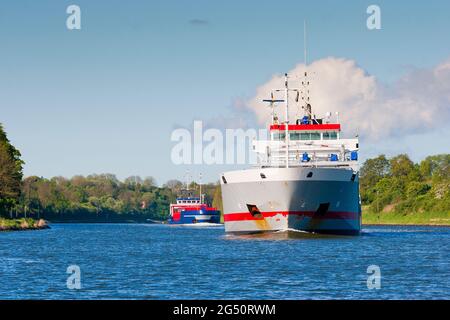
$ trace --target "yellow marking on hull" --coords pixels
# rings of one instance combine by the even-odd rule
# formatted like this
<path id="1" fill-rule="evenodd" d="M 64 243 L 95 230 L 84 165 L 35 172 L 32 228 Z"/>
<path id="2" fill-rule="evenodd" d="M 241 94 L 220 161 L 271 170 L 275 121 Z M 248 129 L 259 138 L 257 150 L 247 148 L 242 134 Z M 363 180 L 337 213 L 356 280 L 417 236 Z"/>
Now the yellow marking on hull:
<path id="1" fill-rule="evenodd" d="M 269 224 L 266 220 L 267 219 L 264 219 L 260 220 L 255 220 L 255 223 L 258 229 L 263 230 L 271 230 L 271 228 Z"/>

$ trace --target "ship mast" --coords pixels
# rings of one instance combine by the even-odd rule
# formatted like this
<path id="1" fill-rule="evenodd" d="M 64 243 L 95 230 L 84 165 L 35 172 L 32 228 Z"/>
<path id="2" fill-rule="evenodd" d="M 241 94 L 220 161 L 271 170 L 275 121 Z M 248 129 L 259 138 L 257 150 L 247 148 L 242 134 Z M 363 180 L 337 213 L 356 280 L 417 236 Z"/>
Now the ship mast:
<path id="1" fill-rule="evenodd" d="M 306 20 L 304 20 L 304 59 L 305 69 L 307 65 L 307 54 L 306 37 Z"/>
<path id="2" fill-rule="evenodd" d="M 305 111 L 306 114 L 309 118 L 309 120 L 312 120 L 313 116 L 312 112 L 312 108 L 310 103 L 309 88 L 310 83 L 309 81 L 307 69 L 307 46 L 306 41 L 307 37 L 306 28 L 306 20 L 304 20 L 304 63 L 305 67 L 304 78 L 302 81 L 302 88 L 303 86 L 302 94 L 303 92 L 302 100 L 304 100 L 304 106 L 302 107 Z"/>
<path id="3" fill-rule="evenodd" d="M 286 154 L 286 168 L 289 168 L 289 132 L 288 128 L 289 122 L 289 96 L 288 79 L 288 75 L 289 74 L 285 73 L 285 121 L 285 134 Z"/>
<path id="4" fill-rule="evenodd" d="M 271 95 L 271 99 L 264 99 L 261 101 L 269 103 L 269 107 L 271 108 L 271 124 L 275 124 L 275 112 L 274 107 L 275 109 L 275 103 L 282 102 L 284 102 L 284 100 L 280 99 L 274 99 L 274 95 L 272 91 Z"/>
<path id="5" fill-rule="evenodd" d="M 284 88 L 282 89 L 276 89 L 272 90 L 272 94 L 274 92 L 283 92 L 284 90 L 285 99 L 283 100 L 265 100 L 263 101 L 270 102 L 280 102 L 284 101 L 285 103 L 285 119 L 284 123 L 285 137 L 284 137 L 286 149 L 285 155 L 285 159 L 286 163 L 284 167 L 289 168 L 289 124 L 289 91 L 293 91 L 297 93 L 298 96 L 299 92 L 301 91 L 297 88 L 289 88 L 288 79 L 288 75 L 289 74 L 285 73 L 285 79 Z M 297 102 L 298 98 L 296 98 Z"/>
<path id="6" fill-rule="evenodd" d="M 286 72 L 285 75 L 285 130 L 286 158 L 286 168 L 289 168 L 289 143 L 290 139 L 288 127 L 289 125 L 289 94 L 288 79 L 288 75 Z M 306 20 L 304 20 L 304 53 L 305 75 L 305 81 L 302 83 L 306 92 L 305 107 L 309 116 L 312 120 L 312 113 L 311 106 L 309 103 L 309 88 L 308 90 L 309 82 L 307 76 L 307 70 L 306 72 L 307 64 L 307 57 L 306 34 Z M 291 90 L 296 91 L 297 95 L 296 101 L 298 101 L 298 95 L 300 90 L 296 89 Z"/>
<path id="7" fill-rule="evenodd" d="M 307 78 L 307 74 L 306 70 L 305 71 L 305 81 L 302 81 L 303 91 L 298 88 L 289 88 L 288 79 L 288 75 L 289 74 L 285 73 L 284 89 L 273 89 L 271 95 L 271 100 L 262 100 L 265 102 L 269 102 L 272 109 L 272 124 L 274 120 L 273 106 L 275 102 L 281 102 L 284 100 L 274 100 L 273 95 L 274 92 L 280 92 L 284 91 L 285 99 L 284 98 L 285 106 L 285 123 L 284 121 L 285 129 L 285 159 L 286 163 L 284 167 L 289 168 L 289 143 L 290 139 L 289 132 L 289 91 L 294 91 L 297 93 L 296 102 L 298 102 L 299 94 L 302 91 L 302 98 L 305 104 L 302 108 L 306 109 L 309 119 L 312 119 L 312 113 L 311 106 L 309 103 L 309 81 Z M 307 59 L 306 36 L 306 21 L 304 21 L 304 57 L 305 69 L 307 66 Z"/>
<path id="8" fill-rule="evenodd" d="M 200 173 L 199 176 L 199 192 L 200 204 L 202 204 L 203 203 L 202 198 L 202 173 Z"/>
<path id="9" fill-rule="evenodd" d="M 189 191 L 190 180 L 188 179 L 190 178 L 189 174 L 189 170 L 187 170 L 186 173 L 186 191 Z"/>

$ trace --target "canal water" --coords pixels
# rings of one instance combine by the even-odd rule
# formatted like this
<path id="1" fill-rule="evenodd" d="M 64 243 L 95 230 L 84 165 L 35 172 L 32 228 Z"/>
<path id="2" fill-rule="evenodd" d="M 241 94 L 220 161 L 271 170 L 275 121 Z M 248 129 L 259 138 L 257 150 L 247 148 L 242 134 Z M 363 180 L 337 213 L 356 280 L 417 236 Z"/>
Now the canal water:
<path id="1" fill-rule="evenodd" d="M 363 228 L 363 234 L 357 237 L 309 236 L 298 234 L 288 238 L 281 234 L 259 237 L 225 236 L 223 227 L 193 227 L 143 224 L 52 224 L 50 230 L 0 233 L 0 299 L 450 299 L 450 227 L 432 227 L 368 226 Z"/>

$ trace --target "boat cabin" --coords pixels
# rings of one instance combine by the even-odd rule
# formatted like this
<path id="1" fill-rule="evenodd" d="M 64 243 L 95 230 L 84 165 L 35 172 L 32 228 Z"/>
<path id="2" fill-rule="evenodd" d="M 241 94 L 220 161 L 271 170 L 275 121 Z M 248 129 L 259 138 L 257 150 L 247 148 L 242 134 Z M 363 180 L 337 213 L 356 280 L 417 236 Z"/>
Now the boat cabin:
<path id="1" fill-rule="evenodd" d="M 307 141 L 314 140 L 338 140 L 340 137 L 340 124 L 324 124 L 320 123 L 314 124 L 307 124 L 299 123 L 301 124 L 288 125 L 289 139 L 290 141 L 301 140 Z M 270 126 L 270 136 L 272 141 L 284 141 L 286 137 L 286 131 L 285 125 L 274 124 Z"/>
<path id="2" fill-rule="evenodd" d="M 180 197 L 176 199 L 176 203 L 179 204 L 183 205 L 196 204 L 201 204 L 200 197 Z"/>

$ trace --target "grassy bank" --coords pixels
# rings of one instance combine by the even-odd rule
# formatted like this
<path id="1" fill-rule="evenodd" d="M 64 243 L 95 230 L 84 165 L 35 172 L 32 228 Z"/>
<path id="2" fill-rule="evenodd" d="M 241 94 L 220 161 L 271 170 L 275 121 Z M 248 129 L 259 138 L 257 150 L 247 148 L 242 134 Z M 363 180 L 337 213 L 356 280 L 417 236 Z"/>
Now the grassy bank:
<path id="1" fill-rule="evenodd" d="M 32 219 L 30 218 L 12 219 L 8 219 L 0 218 L 0 231 L 17 231 L 32 230 L 45 229 L 49 228 L 48 224 L 43 219 L 37 220 Z"/>
<path id="2" fill-rule="evenodd" d="M 397 225 L 437 225 L 450 226 L 450 212 L 428 212 L 408 213 L 386 212 L 382 212 L 378 213 L 367 211 L 363 211 L 362 218 L 363 224 L 379 224 L 390 225 L 388 224 Z"/>

